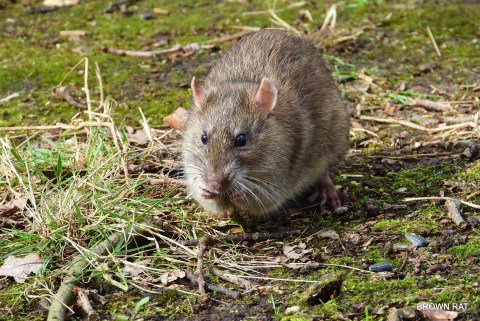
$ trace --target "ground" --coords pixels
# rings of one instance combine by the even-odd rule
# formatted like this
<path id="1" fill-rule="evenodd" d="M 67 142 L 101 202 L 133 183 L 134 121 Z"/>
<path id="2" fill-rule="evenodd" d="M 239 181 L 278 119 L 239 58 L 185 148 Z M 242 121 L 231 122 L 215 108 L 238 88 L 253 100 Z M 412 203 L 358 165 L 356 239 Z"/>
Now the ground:
<path id="1" fill-rule="evenodd" d="M 458 313 L 457 321 L 480 319 L 480 261 L 479 204 L 480 156 L 478 125 L 480 79 L 479 4 L 474 1 L 346 1 L 335 6 L 336 24 L 320 29 L 333 3 L 271 1 L 125 1 L 124 6 L 89 0 L 73 6 L 46 10 L 41 2 L 0 0 L 0 234 L 0 276 L 0 302 L 1 320 L 43 320 L 47 317 L 50 301 L 70 268 L 78 261 L 87 264 L 76 274 L 75 303 L 84 290 L 93 307 L 91 319 L 202 320 L 394 320 L 395 309 L 422 308 L 422 303 Z M 244 218 L 221 220 L 207 216 L 180 184 L 178 157 L 180 133 L 163 124 L 163 118 L 179 107 L 189 107 L 191 76 L 203 77 L 222 52 L 236 41 L 240 32 L 253 28 L 276 27 L 280 24 L 301 31 L 313 40 L 325 58 L 352 114 L 351 150 L 344 164 L 336 169 L 334 181 L 349 199 L 341 210 L 333 213 L 316 204 L 292 204 L 285 213 L 265 221 L 253 222 Z M 185 273 L 197 269 L 197 241 L 208 234 L 214 240 L 203 256 L 206 283 L 224 287 L 201 297 Z M 19 280 L 11 270 L 4 272 L 7 257 L 21 257 L 32 252 L 39 255 L 34 274 Z M 319 291 L 317 282 L 329 274 L 335 281 L 323 302 L 307 303 L 307 293 Z M 179 43 L 183 48 L 153 57 L 119 56 L 119 50 L 153 51 L 172 48 Z M 452 198 L 465 222 L 455 224 L 445 198 Z M 84 320 L 87 314 L 78 302 L 67 315 L 72 320 Z M 91 249 L 109 237 L 118 235 L 118 242 L 106 243 L 104 252 L 93 254 Z M 405 234 L 414 233 L 428 241 L 427 246 L 414 246 Z M 264 240 L 226 238 L 244 233 L 262 233 Z M 392 270 L 371 272 L 372 264 L 390 262 Z M 242 275 L 244 279 L 227 280 L 227 274 Z M 77 36 L 60 32 L 73 30 L 85 31 Z M 429 319 L 419 313 L 407 320 Z M 19 97 L 1 101 L 15 92 Z M 143 128 L 151 128 L 151 140 Z"/>

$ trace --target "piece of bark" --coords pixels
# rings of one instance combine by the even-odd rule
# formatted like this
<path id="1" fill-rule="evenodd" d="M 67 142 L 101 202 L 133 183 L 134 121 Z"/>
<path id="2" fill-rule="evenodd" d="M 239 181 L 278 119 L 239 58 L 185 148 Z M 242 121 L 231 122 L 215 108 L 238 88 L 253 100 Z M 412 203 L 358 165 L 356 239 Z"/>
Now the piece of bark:
<path id="1" fill-rule="evenodd" d="M 463 224 L 465 224 L 465 222 L 460 212 L 461 203 L 459 201 L 450 199 L 446 201 L 446 205 L 449 217 L 453 220 L 456 225 L 459 226 Z"/>

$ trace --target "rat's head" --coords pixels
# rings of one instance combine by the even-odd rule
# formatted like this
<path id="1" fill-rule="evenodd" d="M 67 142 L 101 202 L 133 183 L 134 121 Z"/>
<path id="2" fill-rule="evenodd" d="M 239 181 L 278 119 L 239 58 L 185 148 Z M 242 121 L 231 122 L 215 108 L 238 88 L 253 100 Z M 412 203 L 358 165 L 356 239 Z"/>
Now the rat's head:
<path id="1" fill-rule="evenodd" d="M 183 139 L 182 154 L 187 183 L 195 198 L 208 210 L 216 212 L 235 208 L 263 214 L 278 206 L 278 199 L 275 186 L 269 179 L 275 166 L 271 152 L 272 148 L 277 150 L 282 146 L 272 146 L 272 128 L 274 112 L 277 100 L 277 90 L 273 82 L 266 78 L 259 83 L 227 83 L 221 88 L 202 86 L 193 78 L 191 83 L 193 98 L 191 114 L 187 122 Z"/>

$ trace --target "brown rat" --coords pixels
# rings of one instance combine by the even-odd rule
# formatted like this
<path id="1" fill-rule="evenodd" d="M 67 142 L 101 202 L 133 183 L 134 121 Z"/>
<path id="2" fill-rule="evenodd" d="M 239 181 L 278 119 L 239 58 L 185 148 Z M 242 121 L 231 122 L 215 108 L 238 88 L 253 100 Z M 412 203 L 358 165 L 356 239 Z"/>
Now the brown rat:
<path id="1" fill-rule="evenodd" d="M 313 44 L 303 37 L 282 29 L 264 29 L 245 36 L 230 49 L 214 65 L 202 85 L 192 78 L 193 103 L 186 123 L 182 146 L 182 160 L 185 172 L 187 185 L 195 198 L 206 210 L 221 216 L 230 216 L 235 211 L 245 211 L 252 215 L 264 215 L 274 212 L 309 188 L 316 185 L 330 207 L 334 208 L 341 205 L 328 171 L 341 161 L 349 149 L 349 131 L 350 123 L 348 111 L 328 70 Z"/>

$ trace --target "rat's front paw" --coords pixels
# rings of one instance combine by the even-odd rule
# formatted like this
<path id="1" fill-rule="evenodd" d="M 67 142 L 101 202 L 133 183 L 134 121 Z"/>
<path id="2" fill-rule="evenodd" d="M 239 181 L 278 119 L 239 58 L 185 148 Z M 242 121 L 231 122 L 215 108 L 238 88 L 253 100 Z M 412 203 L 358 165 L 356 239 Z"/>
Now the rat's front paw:
<path id="1" fill-rule="evenodd" d="M 211 212 L 206 212 L 213 217 L 221 219 L 227 219 L 231 218 L 235 215 L 235 211 L 232 209 L 233 210 L 229 210 L 217 213 Z"/>
<path id="2" fill-rule="evenodd" d="M 328 209 L 334 210 L 342 206 L 342 202 L 339 194 L 328 173 L 327 172 L 320 180 L 318 184 L 317 191 L 313 196 L 319 200 L 321 204 L 326 205 Z M 312 196 L 308 199 L 311 200 Z"/>

